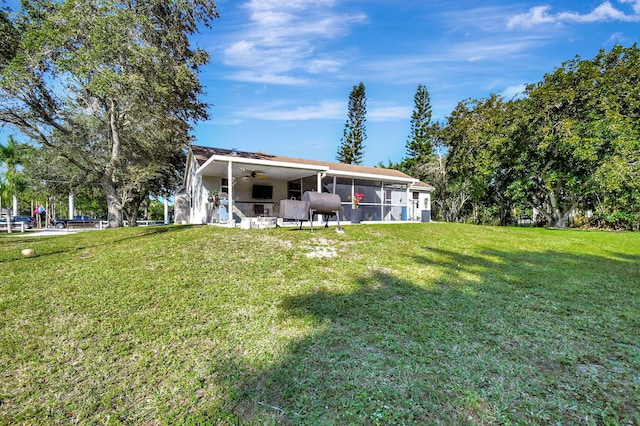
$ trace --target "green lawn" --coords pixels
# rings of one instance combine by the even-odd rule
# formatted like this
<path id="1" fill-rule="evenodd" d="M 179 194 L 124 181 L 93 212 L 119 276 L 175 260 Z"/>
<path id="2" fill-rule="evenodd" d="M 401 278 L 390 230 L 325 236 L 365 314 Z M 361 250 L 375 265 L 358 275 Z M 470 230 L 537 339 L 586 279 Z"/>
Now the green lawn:
<path id="1" fill-rule="evenodd" d="M 251 230 L 179 226 L 107 230 L 55 237 L 0 236 L 0 424 L 346 424 L 640 424 L 640 234 L 485 227 L 436 223 L 345 227 L 343 235 L 330 230 L 291 229 Z M 34 258 L 22 258 L 20 250 L 28 247 L 37 250 Z"/>

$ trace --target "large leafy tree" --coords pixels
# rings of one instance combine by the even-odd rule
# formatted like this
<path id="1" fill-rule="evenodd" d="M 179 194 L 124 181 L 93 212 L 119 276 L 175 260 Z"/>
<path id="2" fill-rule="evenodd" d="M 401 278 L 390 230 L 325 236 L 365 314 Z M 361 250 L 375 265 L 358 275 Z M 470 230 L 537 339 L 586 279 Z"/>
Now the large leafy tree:
<path id="1" fill-rule="evenodd" d="M 190 141 L 189 132 L 194 121 L 207 118 L 207 105 L 199 100 L 202 90 L 197 71 L 209 60 L 206 52 L 191 47 L 188 37 L 196 32 L 199 24 L 209 25 L 217 15 L 214 2 L 206 0 L 97 1 L 93 2 L 42 0 L 24 0 L 20 10 L 4 17 L 2 22 L 13 40 L 20 40 L 15 51 L 2 45 L 0 80 L 0 122 L 10 124 L 39 144 L 55 151 L 84 173 L 99 181 L 106 196 L 110 226 L 121 226 L 125 204 L 136 199 L 137 193 L 170 183 L 165 178 L 167 164 L 174 164 Z"/>
<path id="2" fill-rule="evenodd" d="M 361 81 L 358 85 L 354 86 L 349 96 L 348 111 L 348 117 L 346 122 L 340 147 L 338 151 L 336 159 L 341 163 L 362 165 L 364 144 L 366 137 L 366 101 L 367 101 L 364 84 Z"/>
<path id="3" fill-rule="evenodd" d="M 467 209 L 475 222 L 481 222 L 487 206 L 495 206 L 499 221 L 505 223 L 511 203 L 503 197 L 507 172 L 499 163 L 498 154 L 509 137 L 509 106 L 502 97 L 492 94 L 488 98 L 479 100 L 467 100 L 459 103 L 448 118 L 446 127 L 441 135 L 448 149 L 446 164 L 451 211 L 456 213 L 449 219 L 460 220 L 465 209 L 463 204 L 468 201 L 472 204 Z"/>
<path id="4" fill-rule="evenodd" d="M 502 164 L 508 166 L 513 180 L 509 190 L 523 198 L 546 218 L 550 226 L 565 228 L 570 213 L 578 209 L 584 210 L 592 208 L 604 200 L 615 205 L 614 199 L 629 197 L 621 203 L 628 207 L 638 205 L 637 183 L 639 166 L 640 80 L 640 53 L 637 46 L 626 48 L 617 46 L 608 53 L 602 51 L 592 60 L 576 59 L 566 62 L 552 73 L 545 75 L 544 81 L 527 87 L 526 98 L 518 102 L 517 128 L 502 151 Z"/>

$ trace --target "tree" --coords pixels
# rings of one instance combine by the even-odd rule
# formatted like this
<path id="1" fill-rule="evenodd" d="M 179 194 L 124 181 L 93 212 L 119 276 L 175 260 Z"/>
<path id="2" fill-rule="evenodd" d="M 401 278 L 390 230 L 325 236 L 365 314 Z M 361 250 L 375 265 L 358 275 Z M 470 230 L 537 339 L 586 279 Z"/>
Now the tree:
<path id="1" fill-rule="evenodd" d="M 366 130 L 365 126 L 366 118 L 366 97 L 364 84 L 361 81 L 358 86 L 354 86 L 349 98 L 348 109 L 348 118 L 346 122 L 340 148 L 336 158 L 340 163 L 361 165 L 363 158 L 363 143 L 366 138 Z"/>
<path id="2" fill-rule="evenodd" d="M 148 193 L 149 187 L 163 181 L 163 165 L 175 163 L 176 152 L 183 153 L 190 140 L 189 132 L 193 123 L 208 117 L 207 105 L 198 100 L 203 91 L 197 76 L 199 68 L 208 62 L 208 53 L 191 47 L 188 37 L 196 32 L 200 23 L 208 26 L 217 15 L 214 2 L 206 0 L 97 1 L 89 2 L 42 0 L 25 0 L 19 13 L 4 22 L 17 36 L 19 48 L 14 51 L 2 47 L 5 65 L 0 71 L 0 122 L 10 124 L 37 143 L 55 151 L 84 173 L 99 180 L 106 197 L 109 223 L 112 227 L 122 226 L 123 208 L 141 192 Z"/>
<path id="3" fill-rule="evenodd" d="M 427 163 L 433 159 L 434 155 L 434 148 L 433 143 L 437 127 L 431 122 L 432 116 L 432 112 L 430 96 L 426 87 L 419 83 L 414 98 L 414 109 L 411 118 L 411 128 L 409 138 L 406 143 L 407 157 L 413 164 L 422 164 Z"/>
<path id="4" fill-rule="evenodd" d="M 12 135 L 9 135 L 6 145 L 0 144 L 0 166 L 4 166 L 6 170 L 4 174 L 5 182 L 2 186 L 2 193 L 0 193 L 0 200 L 4 197 L 12 200 L 14 207 L 17 206 L 17 201 L 18 193 L 26 188 L 26 182 L 18 166 L 22 165 L 25 157 L 23 153 L 22 144 L 17 143 L 14 139 Z M 11 231 L 11 210 L 7 206 L 7 229 L 10 234 Z"/>
<path id="5" fill-rule="evenodd" d="M 49 214 L 55 218 L 69 217 L 75 213 L 68 211 L 68 197 L 73 193 L 74 205 L 77 210 L 89 215 L 102 218 L 106 216 L 107 208 L 106 198 L 98 178 L 94 175 L 87 174 L 75 166 L 53 149 L 44 146 L 32 148 L 33 152 L 30 159 L 23 167 L 23 173 L 29 182 L 32 189 L 32 199 L 48 201 L 49 207 Z"/>
<path id="6" fill-rule="evenodd" d="M 458 215 L 454 215 L 450 220 L 460 220 L 463 212 L 471 213 L 474 223 L 487 222 L 486 208 L 497 207 L 498 217 L 494 220 L 504 223 L 510 209 L 510 200 L 502 198 L 508 175 L 499 163 L 498 154 L 510 134 L 509 115 L 509 103 L 505 103 L 502 97 L 492 94 L 488 98 L 479 100 L 467 100 L 459 103 L 448 118 L 446 126 L 442 133 L 444 143 L 448 149 L 446 160 L 447 184 L 450 190 L 449 197 L 463 188 L 468 196 L 457 196 L 460 201 L 456 203 Z M 470 200 L 471 206 L 466 211 L 463 204 Z"/>
<path id="7" fill-rule="evenodd" d="M 639 137 L 640 101 L 639 84 L 640 52 L 635 44 L 631 49 L 615 46 L 609 54 L 602 51 L 592 60 L 575 59 L 566 62 L 552 73 L 546 75 L 542 82 L 528 86 L 525 99 L 518 102 L 517 128 L 502 151 L 501 163 L 509 168 L 513 181 L 509 188 L 514 194 L 518 194 L 545 217 L 549 226 L 564 228 L 570 214 L 579 209 L 586 210 L 598 204 L 598 200 L 616 198 L 628 189 L 623 182 L 638 176 L 640 153 Z M 633 208 L 640 204 L 637 190 L 627 192 L 633 199 L 625 206 Z"/>
<path id="8" fill-rule="evenodd" d="M 411 127 L 409 136 L 406 142 L 406 156 L 403 160 L 401 166 L 401 170 L 408 174 L 421 180 L 433 181 L 432 175 L 436 160 L 435 149 L 438 143 L 440 127 L 438 123 L 432 122 L 432 111 L 429 92 L 426 87 L 420 83 L 414 96 L 414 108 L 411 118 Z"/>

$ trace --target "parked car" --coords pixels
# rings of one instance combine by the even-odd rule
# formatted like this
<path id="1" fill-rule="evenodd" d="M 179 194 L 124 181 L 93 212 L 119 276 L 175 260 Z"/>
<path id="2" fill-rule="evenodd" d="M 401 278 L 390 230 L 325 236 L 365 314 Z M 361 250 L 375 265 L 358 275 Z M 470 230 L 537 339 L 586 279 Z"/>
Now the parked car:
<path id="1" fill-rule="evenodd" d="M 23 222 L 25 224 L 25 228 L 30 229 L 31 229 L 36 225 L 36 221 L 34 217 L 24 216 L 11 216 L 11 223 L 14 224 L 19 222 Z M 0 219 L 0 223 L 6 223 L 6 218 L 4 217 Z"/>
<path id="2" fill-rule="evenodd" d="M 51 225 L 58 229 L 70 228 L 79 227 L 93 227 L 98 228 L 100 227 L 101 219 L 93 218 L 89 216 L 74 216 L 73 219 L 51 219 L 50 222 Z"/>

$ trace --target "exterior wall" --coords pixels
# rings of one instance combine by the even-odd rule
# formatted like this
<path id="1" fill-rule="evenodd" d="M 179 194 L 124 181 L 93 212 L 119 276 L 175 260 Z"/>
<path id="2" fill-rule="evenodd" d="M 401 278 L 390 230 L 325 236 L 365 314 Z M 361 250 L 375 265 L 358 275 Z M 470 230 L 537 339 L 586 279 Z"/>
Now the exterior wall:
<path id="1" fill-rule="evenodd" d="M 185 224 L 189 223 L 190 217 L 190 213 L 189 198 L 187 194 L 176 194 L 174 198 L 174 222 L 178 224 Z"/>
<path id="2" fill-rule="evenodd" d="M 429 192 L 419 192 L 418 199 L 418 205 L 416 219 L 425 222 L 431 222 L 431 197 Z"/>

